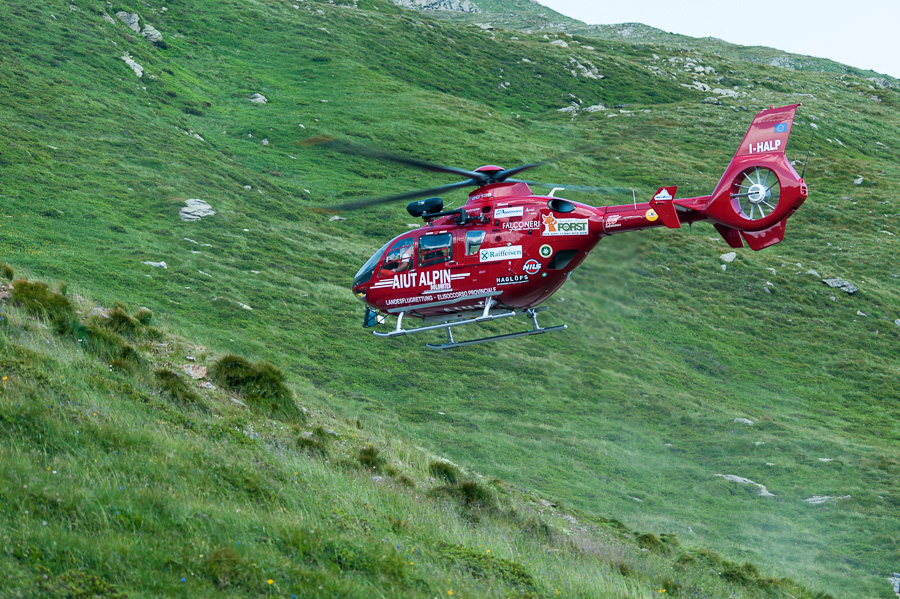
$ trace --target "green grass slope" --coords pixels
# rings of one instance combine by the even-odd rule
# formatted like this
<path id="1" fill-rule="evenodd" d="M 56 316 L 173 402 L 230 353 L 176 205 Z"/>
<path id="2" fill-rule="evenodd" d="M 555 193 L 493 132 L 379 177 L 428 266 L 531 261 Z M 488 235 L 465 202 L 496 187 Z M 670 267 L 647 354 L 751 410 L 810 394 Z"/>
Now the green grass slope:
<path id="1" fill-rule="evenodd" d="M 459 26 L 375 0 L 352 7 L 313 2 L 148 3 L 137 6 L 43 0 L 0 5 L 0 174 L 0 260 L 101 303 L 150 307 L 159 325 L 212 348 L 270 362 L 285 371 L 287 388 L 316 398 L 315 409 L 379 432 L 378 439 L 405 439 L 482 474 L 563 502 L 570 509 L 619 519 L 630 529 L 677 535 L 684 546 L 713 549 L 734 563 L 753 562 L 766 577 L 788 577 L 837 597 L 890 597 L 885 581 L 898 559 L 898 333 L 896 193 L 899 135 L 896 91 L 852 74 L 792 71 L 693 49 L 568 37 L 564 48 L 539 35 Z M 361 306 L 348 294 L 351 275 L 374 250 L 413 221 L 397 206 L 350 214 L 336 222 L 308 209 L 344 200 L 439 184 L 449 180 L 296 144 L 321 132 L 425 159 L 468 167 L 564 157 L 534 173 L 551 181 L 632 186 L 642 198 L 666 181 L 686 195 L 710 192 L 757 108 L 803 101 L 789 152 L 800 168 L 816 125 L 807 173 L 811 198 L 790 221 L 785 242 L 758 254 L 744 249 L 724 273 L 718 256 L 729 250 L 708 225 L 607 239 L 552 300 L 549 321 L 571 325 L 564 334 L 434 355 L 414 339 L 379 341 L 359 328 Z M 18 434 L 4 435 L 2 449 L 22 468 L 61 452 Z M 136 11 L 164 35 L 156 47 L 120 23 L 103 19 L 119 10 Z M 56 342 L 28 370 L 6 340 L 10 377 L 59 369 Z M 108 402 L 125 391 L 111 387 L 101 392 L 114 430 L 127 431 L 141 414 Z M 54 403 L 20 402 L 24 387 L 9 387 L 7 409 L 32 409 L 38 427 Z M 208 201 L 217 214 L 189 224 L 177 216 L 189 197 Z M 55 577 L 78 564 L 53 560 L 36 524 L 18 538 L 48 550 Z M 822 285 L 827 276 L 841 276 L 861 287 L 853 296 Z M 351 496 L 370 483 L 320 471 Z M 87 395 L 86 366 L 60 373 Z M 772 497 L 718 475 L 736 475 L 766 486 Z M 163 422 L 135 435 L 158 435 L 163 449 L 170 433 Z M 595 204 L 628 200 L 572 194 L 571 198 Z M 586 78 L 575 63 L 594 66 L 604 79 Z M 139 79 L 122 58 L 127 54 L 144 69 Z M 90 567 L 116 552 L 97 548 Z M 25 573 L 28 556 L 7 556 Z M 516 325 L 501 322 L 489 328 L 506 333 Z M 160 459 L 158 477 L 175 477 Z M 266 105 L 249 102 L 255 92 L 268 97 Z M 804 501 L 816 496 L 833 497 L 820 505 Z M 38 337 L 16 347 L 43 347 Z"/>
<path id="2" fill-rule="evenodd" d="M 339 418 L 329 409 L 333 398 L 309 386 L 297 388 L 298 396 L 278 385 L 279 369 L 267 363 L 247 364 L 238 356 L 213 354 L 204 347 L 156 328 L 153 314 L 145 309 L 132 314 L 122 305 L 105 311 L 78 294 L 65 295 L 37 281 L 1 282 L 0 387 L 0 471 L 4 485 L 0 493 L 0 597 L 299 597 L 444 596 L 467 597 L 648 597 L 662 593 L 709 597 L 738 593 L 751 597 L 812 595 L 794 582 L 762 576 L 752 565 L 731 562 L 714 553 L 681 547 L 676 536 L 631 532 L 620 523 L 561 506 L 497 479 L 486 479 L 377 430 L 365 429 L 362 421 Z M 215 383 L 193 381 L 177 366 L 183 363 L 209 369 Z"/>

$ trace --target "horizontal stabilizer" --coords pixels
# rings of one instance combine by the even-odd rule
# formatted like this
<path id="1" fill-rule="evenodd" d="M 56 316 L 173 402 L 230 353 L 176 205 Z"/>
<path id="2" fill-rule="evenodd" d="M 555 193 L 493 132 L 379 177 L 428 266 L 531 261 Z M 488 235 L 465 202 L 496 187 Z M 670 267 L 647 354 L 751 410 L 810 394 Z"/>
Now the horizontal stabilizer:
<path id="1" fill-rule="evenodd" d="M 776 244 L 783 240 L 785 233 L 786 222 L 788 217 L 786 215 L 784 218 L 771 227 L 758 231 L 741 231 L 740 234 L 747 243 L 748 246 L 755 251 L 758 251 Z"/>
<path id="2" fill-rule="evenodd" d="M 659 188 L 650 201 L 650 206 L 658 215 L 667 228 L 680 228 L 681 224 L 674 203 L 674 199 L 677 186 Z"/>
<path id="3" fill-rule="evenodd" d="M 714 223 L 714 227 L 722 236 L 731 248 L 739 249 L 745 247 L 739 231 L 737 229 L 723 225 L 718 223 Z"/>

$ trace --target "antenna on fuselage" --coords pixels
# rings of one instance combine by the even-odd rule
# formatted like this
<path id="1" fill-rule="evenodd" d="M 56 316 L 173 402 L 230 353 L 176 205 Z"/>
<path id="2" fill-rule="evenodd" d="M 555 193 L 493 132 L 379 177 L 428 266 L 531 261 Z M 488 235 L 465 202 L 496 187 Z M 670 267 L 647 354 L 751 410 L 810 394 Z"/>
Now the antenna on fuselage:
<path id="1" fill-rule="evenodd" d="M 637 210 L 636 201 L 636 194 L 634 189 L 632 190 L 633 194 L 633 201 L 634 209 Z"/>

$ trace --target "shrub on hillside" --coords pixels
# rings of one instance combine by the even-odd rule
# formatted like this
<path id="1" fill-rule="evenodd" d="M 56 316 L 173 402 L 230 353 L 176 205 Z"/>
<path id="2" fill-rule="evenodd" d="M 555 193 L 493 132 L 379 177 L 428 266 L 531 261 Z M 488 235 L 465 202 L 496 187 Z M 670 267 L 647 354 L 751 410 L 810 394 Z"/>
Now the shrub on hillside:
<path id="1" fill-rule="evenodd" d="M 309 455 L 323 458 L 328 456 L 328 449 L 324 440 L 321 439 L 314 436 L 301 436 L 297 440 L 297 444 L 300 449 Z"/>
<path id="2" fill-rule="evenodd" d="M 444 461 L 433 461 L 429 467 L 429 471 L 432 477 L 442 480 L 449 484 L 456 484 L 460 478 L 460 471 L 453 465 Z"/>
<path id="3" fill-rule="evenodd" d="M 291 392 L 284 383 L 285 374 L 271 363 L 263 361 L 253 364 L 241 356 L 229 354 L 214 362 L 210 370 L 211 377 L 224 387 L 242 394 L 250 405 L 268 414 L 289 418 L 304 417 L 295 402 Z"/>
<path id="4" fill-rule="evenodd" d="M 4 263 L 0 266 L 0 274 L 6 279 L 11 281 L 14 276 L 14 271 L 13 267 L 8 264 Z"/>
<path id="5" fill-rule="evenodd" d="M 45 316 L 52 321 L 74 317 L 74 309 L 70 301 L 62 294 L 52 291 L 46 283 L 36 281 L 32 282 L 24 279 L 19 279 L 12 282 L 13 289 L 11 295 L 14 303 L 25 308 L 31 314 L 37 316 Z"/>
<path id="6" fill-rule="evenodd" d="M 369 445 L 359 450 L 357 458 L 360 464 L 369 469 L 376 469 L 384 464 L 384 460 L 380 455 L 380 450 L 372 445 Z"/>
<path id="7" fill-rule="evenodd" d="M 186 406 L 194 406 L 202 404 L 202 399 L 177 373 L 167 369 L 157 369 L 154 374 L 155 380 L 162 392 L 177 403 Z"/>
<path id="8" fill-rule="evenodd" d="M 498 513 L 499 508 L 497 500 L 491 490 L 473 481 L 464 481 L 439 487 L 432 490 L 431 495 L 435 497 L 444 497 L 452 499 L 457 502 L 468 511 L 468 515 L 473 516 L 477 520 L 478 512 Z"/>

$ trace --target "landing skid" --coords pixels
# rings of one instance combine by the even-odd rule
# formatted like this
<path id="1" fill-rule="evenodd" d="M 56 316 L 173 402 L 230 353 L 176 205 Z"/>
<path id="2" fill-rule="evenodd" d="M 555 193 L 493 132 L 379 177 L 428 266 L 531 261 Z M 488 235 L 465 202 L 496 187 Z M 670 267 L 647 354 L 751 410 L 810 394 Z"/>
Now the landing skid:
<path id="1" fill-rule="evenodd" d="M 447 335 L 447 342 L 442 344 L 426 343 L 427 348 L 437 350 L 442 350 L 509 339 L 558 331 L 568 329 L 567 325 L 562 325 L 550 327 L 541 327 L 537 321 L 537 313 L 547 310 L 547 306 L 519 311 L 512 310 L 496 313 L 491 312 L 495 300 L 487 300 L 483 311 L 480 316 L 409 329 L 402 329 L 402 323 L 405 312 L 398 312 L 397 317 L 397 324 L 395 330 L 388 332 L 374 331 L 375 335 L 381 337 L 393 337 L 434 330 L 445 330 Z M 473 324 L 478 324 L 495 320 L 520 315 L 525 315 L 531 318 L 534 327 L 530 330 L 464 341 L 456 341 L 453 336 L 452 327 Z"/>

